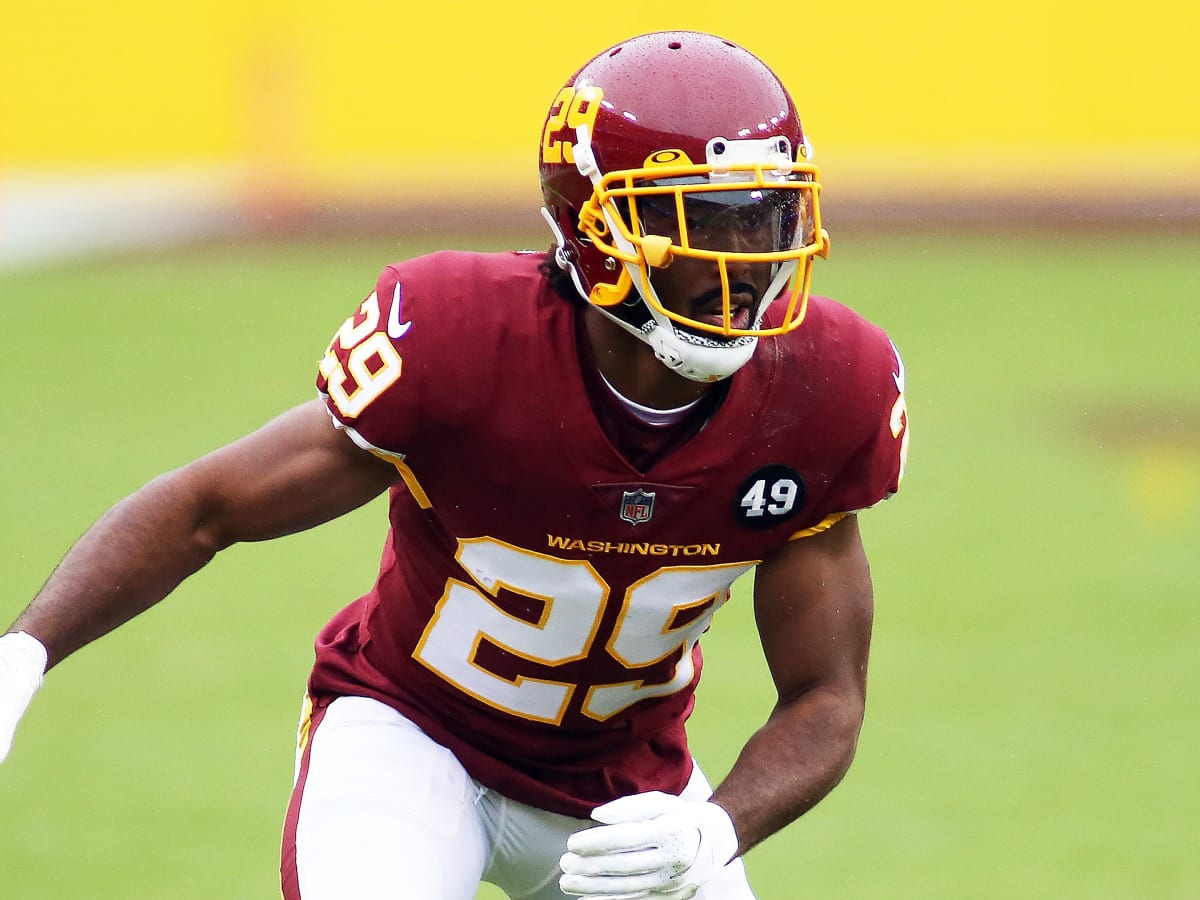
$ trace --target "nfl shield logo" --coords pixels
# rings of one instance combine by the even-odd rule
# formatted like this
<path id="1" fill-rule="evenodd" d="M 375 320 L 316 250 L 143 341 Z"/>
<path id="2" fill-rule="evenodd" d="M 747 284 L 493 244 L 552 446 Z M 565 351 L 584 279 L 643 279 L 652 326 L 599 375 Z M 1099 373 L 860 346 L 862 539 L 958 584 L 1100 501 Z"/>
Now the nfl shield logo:
<path id="1" fill-rule="evenodd" d="M 655 492 L 647 492 L 639 488 L 634 491 L 625 491 L 623 494 L 620 513 L 620 518 L 630 524 L 635 525 L 649 521 L 652 516 L 655 497 Z"/>

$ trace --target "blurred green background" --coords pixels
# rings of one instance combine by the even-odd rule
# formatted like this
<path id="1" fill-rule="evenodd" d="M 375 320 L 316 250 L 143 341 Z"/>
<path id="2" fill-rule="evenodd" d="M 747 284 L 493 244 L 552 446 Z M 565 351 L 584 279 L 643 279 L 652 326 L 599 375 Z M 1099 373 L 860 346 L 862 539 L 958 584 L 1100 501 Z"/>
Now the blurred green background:
<path id="1" fill-rule="evenodd" d="M 1196 354 L 1200 266 L 1194 235 L 1079 233 L 1033 228 L 1001 234 L 927 231 L 836 233 L 835 254 L 818 268 L 818 290 L 852 304 L 887 328 L 906 355 L 913 439 L 908 476 L 900 495 L 862 517 L 876 581 L 878 612 L 868 717 L 857 760 L 845 783 L 808 816 L 752 852 L 747 861 L 760 898 L 1189 898 L 1200 892 L 1196 679 L 1200 528 L 1200 369 Z M 386 514 L 379 502 L 306 535 L 230 550 L 158 608 L 69 660 L 46 680 L 0 773 L 3 896 L 23 899 L 277 897 L 277 838 L 290 786 L 294 728 L 315 630 L 373 580 Z M 235 437 L 307 397 L 322 346 L 386 261 L 440 246 L 542 246 L 533 222 L 529 233 L 491 239 L 402 233 L 399 240 L 231 241 L 188 251 L 126 256 L 0 273 L 0 329 L 6 338 L 9 377 L 0 460 L 5 618 L 15 616 L 73 538 L 110 504 L 155 474 Z M 771 693 L 743 593 L 721 613 L 703 644 L 709 662 L 694 723 L 694 751 L 716 779 L 769 709 Z"/>

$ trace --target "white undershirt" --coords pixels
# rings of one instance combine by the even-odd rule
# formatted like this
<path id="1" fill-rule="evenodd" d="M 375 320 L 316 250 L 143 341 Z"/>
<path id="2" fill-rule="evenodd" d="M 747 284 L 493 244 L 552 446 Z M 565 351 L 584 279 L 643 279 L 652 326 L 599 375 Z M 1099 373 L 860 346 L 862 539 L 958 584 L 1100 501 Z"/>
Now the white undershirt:
<path id="1" fill-rule="evenodd" d="M 605 384 L 616 398 L 622 402 L 629 411 L 642 421 L 653 426 L 668 426 L 676 424 L 684 419 L 691 410 L 700 402 L 699 398 L 683 406 L 671 409 L 658 409 L 642 405 L 627 398 L 618 391 L 601 373 L 601 377 Z"/>

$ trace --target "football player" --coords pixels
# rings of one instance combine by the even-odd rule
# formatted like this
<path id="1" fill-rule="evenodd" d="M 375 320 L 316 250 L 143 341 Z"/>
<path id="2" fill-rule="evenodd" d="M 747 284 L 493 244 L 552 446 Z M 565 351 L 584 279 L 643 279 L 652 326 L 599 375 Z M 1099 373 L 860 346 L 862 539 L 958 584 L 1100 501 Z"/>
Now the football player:
<path id="1" fill-rule="evenodd" d="M 744 48 L 706 33 L 643 34 L 603 51 L 574 74 L 554 98 L 540 136 L 540 176 L 554 245 L 548 254 L 443 252 L 389 266 L 333 337 L 317 373 L 318 396 L 250 435 L 151 482 L 108 512 L 73 548 L 0 644 L 0 754 L 48 667 L 159 601 L 226 546 L 310 529 L 389 491 L 390 525 L 375 586 L 336 614 L 319 634 L 300 727 L 294 789 L 284 828 L 281 877 L 286 898 L 469 900 L 486 880 L 515 898 L 752 898 L 741 855 L 818 803 L 848 771 L 863 718 L 873 588 L 855 514 L 898 490 L 908 440 L 902 363 L 885 333 L 841 304 L 808 293 L 814 260 L 827 254 L 817 172 L 791 96 L 768 67 Z M 752 605 L 778 700 L 715 790 L 690 756 L 685 730 L 703 664 L 699 640 L 739 577 L 754 572 Z"/>

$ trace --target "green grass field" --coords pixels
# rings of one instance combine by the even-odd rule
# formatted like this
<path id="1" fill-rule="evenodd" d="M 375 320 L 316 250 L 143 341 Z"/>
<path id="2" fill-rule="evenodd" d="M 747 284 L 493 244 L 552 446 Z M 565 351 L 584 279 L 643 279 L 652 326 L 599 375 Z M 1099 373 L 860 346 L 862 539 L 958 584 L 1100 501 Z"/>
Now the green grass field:
<path id="1" fill-rule="evenodd" d="M 808 816 L 751 853 L 747 862 L 761 900 L 804 898 L 1188 898 L 1200 896 L 1200 711 L 1200 259 L 1195 236 L 1029 233 L 999 235 L 835 235 L 834 256 L 818 268 L 817 289 L 852 304 L 889 329 L 907 359 L 913 440 L 907 482 L 899 497 L 862 517 L 876 581 L 877 620 L 868 717 L 856 763 L 842 786 Z M 0 895 L 15 900 L 277 897 L 277 838 L 291 783 L 293 732 L 316 629 L 374 578 L 385 515 L 379 502 L 304 536 L 230 550 L 161 606 L 69 660 L 46 680 L 0 773 Z M 0 274 L 0 326 L 8 361 L 0 460 L 0 618 L 11 622 L 73 539 L 108 506 L 152 476 L 233 438 L 311 395 L 315 364 L 331 332 L 369 289 L 382 263 L 442 245 L 487 246 L 429 236 L 403 245 L 381 241 L 238 245 Z M 708 666 L 693 730 L 694 751 L 716 779 L 769 709 L 770 691 L 746 603 L 730 603 L 705 641 Z M 543 246 L 537 231 L 515 242 Z"/>

